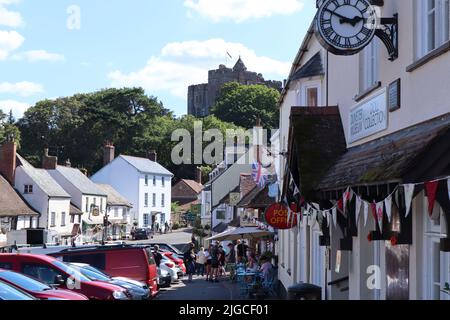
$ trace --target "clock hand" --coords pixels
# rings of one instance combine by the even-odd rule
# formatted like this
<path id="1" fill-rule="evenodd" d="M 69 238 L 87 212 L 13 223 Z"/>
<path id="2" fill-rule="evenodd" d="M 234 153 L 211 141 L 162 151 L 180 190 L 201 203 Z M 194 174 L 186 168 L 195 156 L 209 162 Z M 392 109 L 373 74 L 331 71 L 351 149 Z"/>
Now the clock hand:
<path id="1" fill-rule="evenodd" d="M 349 21 L 350 21 L 352 20 L 347 17 L 341 15 L 335 12 L 325 8 L 324 10 L 332 14 L 333 15 L 337 16 L 337 17 L 341 18 L 341 21 L 344 20 L 348 22 Z"/>
<path id="2" fill-rule="evenodd" d="M 327 9 L 324 10 L 340 18 L 340 22 L 341 24 L 346 23 L 351 24 L 353 27 L 358 23 L 363 20 L 365 20 L 363 17 L 357 16 L 351 19 L 349 18 Z"/>

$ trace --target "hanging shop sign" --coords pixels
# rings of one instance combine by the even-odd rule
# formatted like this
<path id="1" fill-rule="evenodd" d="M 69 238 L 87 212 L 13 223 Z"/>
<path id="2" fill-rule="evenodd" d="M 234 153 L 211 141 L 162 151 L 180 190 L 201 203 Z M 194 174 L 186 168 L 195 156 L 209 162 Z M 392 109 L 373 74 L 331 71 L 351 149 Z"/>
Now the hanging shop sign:
<path id="1" fill-rule="evenodd" d="M 266 223 L 273 227 L 273 228 L 283 230 L 290 229 L 296 226 L 298 222 L 297 220 L 297 216 L 294 211 L 290 209 L 285 205 L 281 203 L 277 203 L 272 205 L 266 210 L 265 215 L 265 219 Z"/>
<path id="2" fill-rule="evenodd" d="M 387 96 L 386 89 L 383 89 L 376 95 L 362 102 L 351 110 L 349 120 L 349 137 L 350 143 L 352 143 L 387 129 L 388 127 L 388 119 Z"/>

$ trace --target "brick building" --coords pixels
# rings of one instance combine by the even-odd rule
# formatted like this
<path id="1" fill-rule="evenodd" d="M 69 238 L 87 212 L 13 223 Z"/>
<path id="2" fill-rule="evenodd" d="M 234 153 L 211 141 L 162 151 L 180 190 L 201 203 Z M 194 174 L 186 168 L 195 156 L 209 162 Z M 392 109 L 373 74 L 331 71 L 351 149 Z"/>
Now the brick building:
<path id="1" fill-rule="evenodd" d="M 220 65 L 218 69 L 208 71 L 208 84 L 191 85 L 188 89 L 188 114 L 198 117 L 204 117 L 209 115 L 210 110 L 216 101 L 219 90 L 225 84 L 231 82 L 237 82 L 241 84 L 248 85 L 262 84 L 280 91 L 282 90 L 282 82 L 278 81 L 265 80 L 262 74 L 249 71 L 248 70 L 240 57 L 233 68 L 228 68 L 224 65 Z"/>

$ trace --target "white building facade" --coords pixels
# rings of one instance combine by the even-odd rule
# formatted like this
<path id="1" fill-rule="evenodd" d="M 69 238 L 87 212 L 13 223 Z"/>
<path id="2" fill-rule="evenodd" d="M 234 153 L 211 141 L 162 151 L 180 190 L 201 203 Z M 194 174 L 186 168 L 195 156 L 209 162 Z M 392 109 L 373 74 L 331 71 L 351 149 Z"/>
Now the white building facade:
<path id="1" fill-rule="evenodd" d="M 104 183 L 110 185 L 132 203 L 133 207 L 130 212 L 133 222 L 139 227 L 150 227 L 158 225 L 163 231 L 166 223 L 170 223 L 171 205 L 171 183 L 173 174 L 159 164 L 148 159 L 121 155 L 108 164 L 90 178 L 96 183 Z"/>

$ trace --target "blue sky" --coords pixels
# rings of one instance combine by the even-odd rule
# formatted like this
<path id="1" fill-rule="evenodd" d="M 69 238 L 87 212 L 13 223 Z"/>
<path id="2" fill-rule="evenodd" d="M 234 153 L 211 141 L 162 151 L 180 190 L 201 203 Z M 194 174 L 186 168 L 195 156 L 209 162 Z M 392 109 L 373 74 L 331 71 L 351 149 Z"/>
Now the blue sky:
<path id="1" fill-rule="evenodd" d="M 282 80 L 287 77 L 290 66 L 315 12 L 315 0 L 309 0 L 95 0 L 0 0 L 0 107 L 5 113 L 11 109 L 18 118 L 27 107 L 42 99 L 66 96 L 81 92 L 89 92 L 109 87 L 142 86 L 149 95 L 155 95 L 170 109 L 178 115 L 186 114 L 186 94 L 188 85 L 207 82 L 207 71 L 224 62 L 231 67 L 240 54 L 250 70 L 263 73 L 266 79 Z M 225 58 L 227 50 L 233 56 L 233 60 Z"/>

